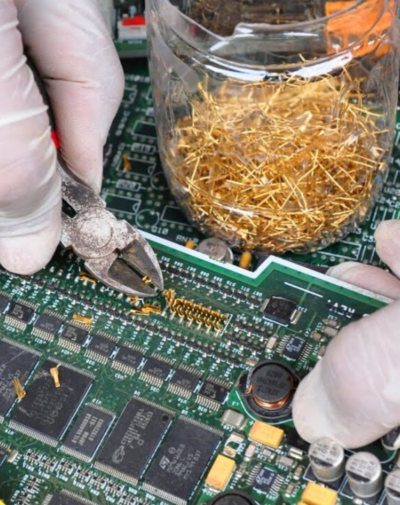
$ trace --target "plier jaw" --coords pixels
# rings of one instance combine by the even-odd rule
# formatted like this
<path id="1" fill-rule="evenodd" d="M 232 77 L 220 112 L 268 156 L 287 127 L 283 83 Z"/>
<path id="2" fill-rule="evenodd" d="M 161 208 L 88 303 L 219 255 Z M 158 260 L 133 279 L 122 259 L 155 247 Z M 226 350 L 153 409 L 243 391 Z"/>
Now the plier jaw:
<path id="1" fill-rule="evenodd" d="M 147 278 L 156 288 L 163 290 L 164 286 L 162 272 L 157 259 L 151 247 L 138 230 L 125 221 L 116 219 L 112 213 L 106 210 L 106 205 L 103 199 L 93 191 L 68 175 L 59 163 L 59 171 L 62 177 L 62 185 L 63 199 L 77 214 L 72 218 L 63 212 L 63 223 L 61 243 L 64 247 L 72 249 L 85 263 L 85 267 L 95 278 L 114 289 L 130 296 L 148 297 L 155 296 L 156 292 L 142 279 Z"/>

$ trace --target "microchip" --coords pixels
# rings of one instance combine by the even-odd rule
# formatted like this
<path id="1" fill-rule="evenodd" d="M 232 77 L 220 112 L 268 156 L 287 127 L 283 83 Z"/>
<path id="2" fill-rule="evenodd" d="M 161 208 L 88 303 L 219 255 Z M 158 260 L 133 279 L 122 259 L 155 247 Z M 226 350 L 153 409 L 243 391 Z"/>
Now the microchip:
<path id="1" fill-rule="evenodd" d="M 32 318 L 34 313 L 34 309 L 25 305 L 12 301 L 9 305 L 7 312 L 6 318 L 6 322 L 12 326 L 17 327 L 21 329 L 25 329 Z"/>
<path id="2" fill-rule="evenodd" d="M 106 361 L 110 356 L 115 347 L 115 341 L 105 337 L 98 335 L 94 335 L 88 346 L 86 354 L 94 359 L 101 361 Z"/>
<path id="3" fill-rule="evenodd" d="M 229 390 L 226 386 L 210 380 L 206 380 L 201 387 L 199 393 L 200 403 L 207 404 L 211 401 L 210 406 L 214 404 L 219 407 L 219 405 L 224 403 L 229 393 Z M 205 402 L 201 400 L 204 398 Z"/>
<path id="4" fill-rule="evenodd" d="M 56 317 L 46 313 L 42 313 L 38 318 L 34 324 L 33 334 L 44 339 L 52 341 L 57 333 L 58 333 L 63 323 L 60 319 L 56 318 Z"/>
<path id="5" fill-rule="evenodd" d="M 93 457 L 96 451 L 100 445 L 114 419 L 114 415 L 102 409 L 97 408 L 91 405 L 86 405 L 80 414 L 66 440 L 63 447 L 64 451 L 86 461 L 90 461 Z"/>
<path id="6" fill-rule="evenodd" d="M 123 346 L 119 349 L 113 364 L 113 367 L 131 374 L 138 369 L 142 362 L 144 357 L 144 354 L 133 348 L 127 346 Z"/>
<path id="7" fill-rule="evenodd" d="M 11 407 L 16 399 L 16 395 L 12 380 L 18 378 L 23 386 L 39 360 L 39 355 L 32 351 L 16 344 L 4 340 L 0 342 L 0 418 L 6 416 Z"/>
<path id="8" fill-rule="evenodd" d="M 199 376 L 187 370 L 179 368 L 175 371 L 171 379 L 171 383 L 182 388 L 191 392 L 194 391 L 199 381 Z"/>
<path id="9" fill-rule="evenodd" d="M 273 471 L 266 468 L 262 468 L 258 474 L 255 481 L 254 486 L 257 491 L 266 492 L 270 492 L 271 489 L 275 481 L 277 474 Z"/>
<path id="10" fill-rule="evenodd" d="M 47 359 L 26 390 L 26 396 L 15 410 L 11 424 L 16 430 L 20 431 L 51 445 L 55 445 L 57 441 L 61 439 L 80 405 L 88 392 L 92 383 L 92 377 L 68 366 Z M 61 387 L 56 388 L 52 377 L 50 373 L 50 369 L 58 366 Z"/>
<path id="11" fill-rule="evenodd" d="M 89 505 L 92 503 L 85 500 L 84 502 L 74 496 L 70 495 L 69 493 L 65 493 L 61 492 L 49 497 L 45 500 L 45 505 Z"/>
<path id="12" fill-rule="evenodd" d="M 186 418 L 181 417 L 174 425 L 161 448 L 158 452 L 146 476 L 144 489 L 153 494 L 173 503 L 186 503 L 193 495 L 201 481 L 202 477 L 207 470 L 210 462 L 221 440 L 221 433 L 213 430 L 206 426 Z"/>
<path id="13" fill-rule="evenodd" d="M 261 309 L 265 316 L 269 319 L 276 322 L 286 325 L 291 323 L 297 311 L 297 303 L 291 300 L 280 297 L 273 296 L 264 303 Z"/>
<path id="14" fill-rule="evenodd" d="M 303 339 L 299 338 L 300 337 L 291 336 L 288 341 L 284 349 L 283 354 L 286 358 L 292 359 L 294 360 L 298 359 L 301 355 L 305 347 L 306 343 Z"/>
<path id="15" fill-rule="evenodd" d="M 123 480 L 136 485 L 163 438 L 171 423 L 173 412 L 163 409 L 151 403 L 138 398 L 132 398 L 121 415 L 97 459 L 96 467 L 101 470 Z"/>
<path id="16" fill-rule="evenodd" d="M 10 301 L 9 298 L 4 295 L 0 293 L 0 314 L 4 312 L 4 311 L 8 305 L 9 301 Z"/>
<path id="17" fill-rule="evenodd" d="M 151 357 L 146 362 L 143 368 L 143 372 L 144 372 L 164 381 L 171 371 L 171 367 L 166 363 L 155 358 Z"/>
<path id="18" fill-rule="evenodd" d="M 78 351 L 86 341 L 88 336 L 89 332 L 82 328 L 76 326 L 70 325 L 66 325 L 61 335 L 60 344 L 69 348 L 73 350 Z"/>

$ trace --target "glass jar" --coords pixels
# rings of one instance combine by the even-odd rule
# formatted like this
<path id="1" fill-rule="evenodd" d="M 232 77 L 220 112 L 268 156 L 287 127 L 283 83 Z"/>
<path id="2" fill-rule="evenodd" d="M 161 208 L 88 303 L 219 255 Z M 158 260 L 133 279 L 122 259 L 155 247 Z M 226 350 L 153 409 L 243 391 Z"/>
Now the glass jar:
<path id="1" fill-rule="evenodd" d="M 345 236 L 364 220 L 381 192 L 393 143 L 399 69 L 399 32 L 397 0 L 354 0 L 348 1 L 302 0 L 148 0 L 147 9 L 150 63 L 161 158 L 171 191 L 191 222 L 205 233 L 223 239 L 236 248 L 277 253 L 292 251 L 302 253 L 324 247 Z"/>

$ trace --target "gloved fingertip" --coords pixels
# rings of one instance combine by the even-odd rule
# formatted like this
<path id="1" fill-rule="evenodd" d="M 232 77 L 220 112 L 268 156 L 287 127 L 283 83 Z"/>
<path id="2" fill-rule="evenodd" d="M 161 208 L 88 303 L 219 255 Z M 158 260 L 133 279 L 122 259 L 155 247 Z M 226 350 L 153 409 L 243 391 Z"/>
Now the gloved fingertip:
<path id="1" fill-rule="evenodd" d="M 61 232 L 61 213 L 59 208 L 55 209 L 47 227 L 37 233 L 12 237 L 4 238 L 0 240 L 0 264 L 8 271 L 21 275 L 30 275 L 39 271 L 47 265 L 51 259 L 60 240 Z"/>
<path id="2" fill-rule="evenodd" d="M 327 272 L 327 275 L 334 277 L 340 280 L 341 279 L 346 278 L 347 274 L 352 270 L 360 266 L 360 264 L 356 262 L 349 261 L 349 262 L 342 263 L 330 268 Z"/>

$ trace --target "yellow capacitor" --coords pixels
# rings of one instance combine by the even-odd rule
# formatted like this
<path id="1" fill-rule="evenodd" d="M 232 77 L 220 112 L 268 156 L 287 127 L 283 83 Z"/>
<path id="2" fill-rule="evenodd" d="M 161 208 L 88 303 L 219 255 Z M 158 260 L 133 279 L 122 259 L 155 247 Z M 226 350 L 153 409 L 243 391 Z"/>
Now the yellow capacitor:
<path id="1" fill-rule="evenodd" d="M 244 269 L 248 270 L 250 268 L 252 260 L 252 256 L 250 252 L 243 252 L 240 258 L 239 262 L 239 266 Z"/>
<path id="2" fill-rule="evenodd" d="M 335 505 L 337 501 L 338 496 L 336 492 L 328 488 L 322 486 L 313 482 L 309 482 L 303 493 L 302 498 L 302 502 L 307 505 Z"/>
<path id="3" fill-rule="evenodd" d="M 235 470 L 236 466 L 235 461 L 229 458 L 222 455 L 219 455 L 213 465 L 206 479 L 206 484 L 215 489 L 222 491 L 226 488 Z"/>
<path id="4" fill-rule="evenodd" d="M 263 445 L 273 448 L 278 448 L 283 440 L 284 435 L 284 431 L 281 429 L 276 427 L 260 421 L 256 421 L 253 425 L 250 431 L 249 436 L 250 439 Z"/>
<path id="5" fill-rule="evenodd" d="M 196 249 L 196 247 L 197 247 L 195 242 L 194 241 L 189 239 L 186 243 L 185 246 L 186 247 L 190 249 Z"/>

